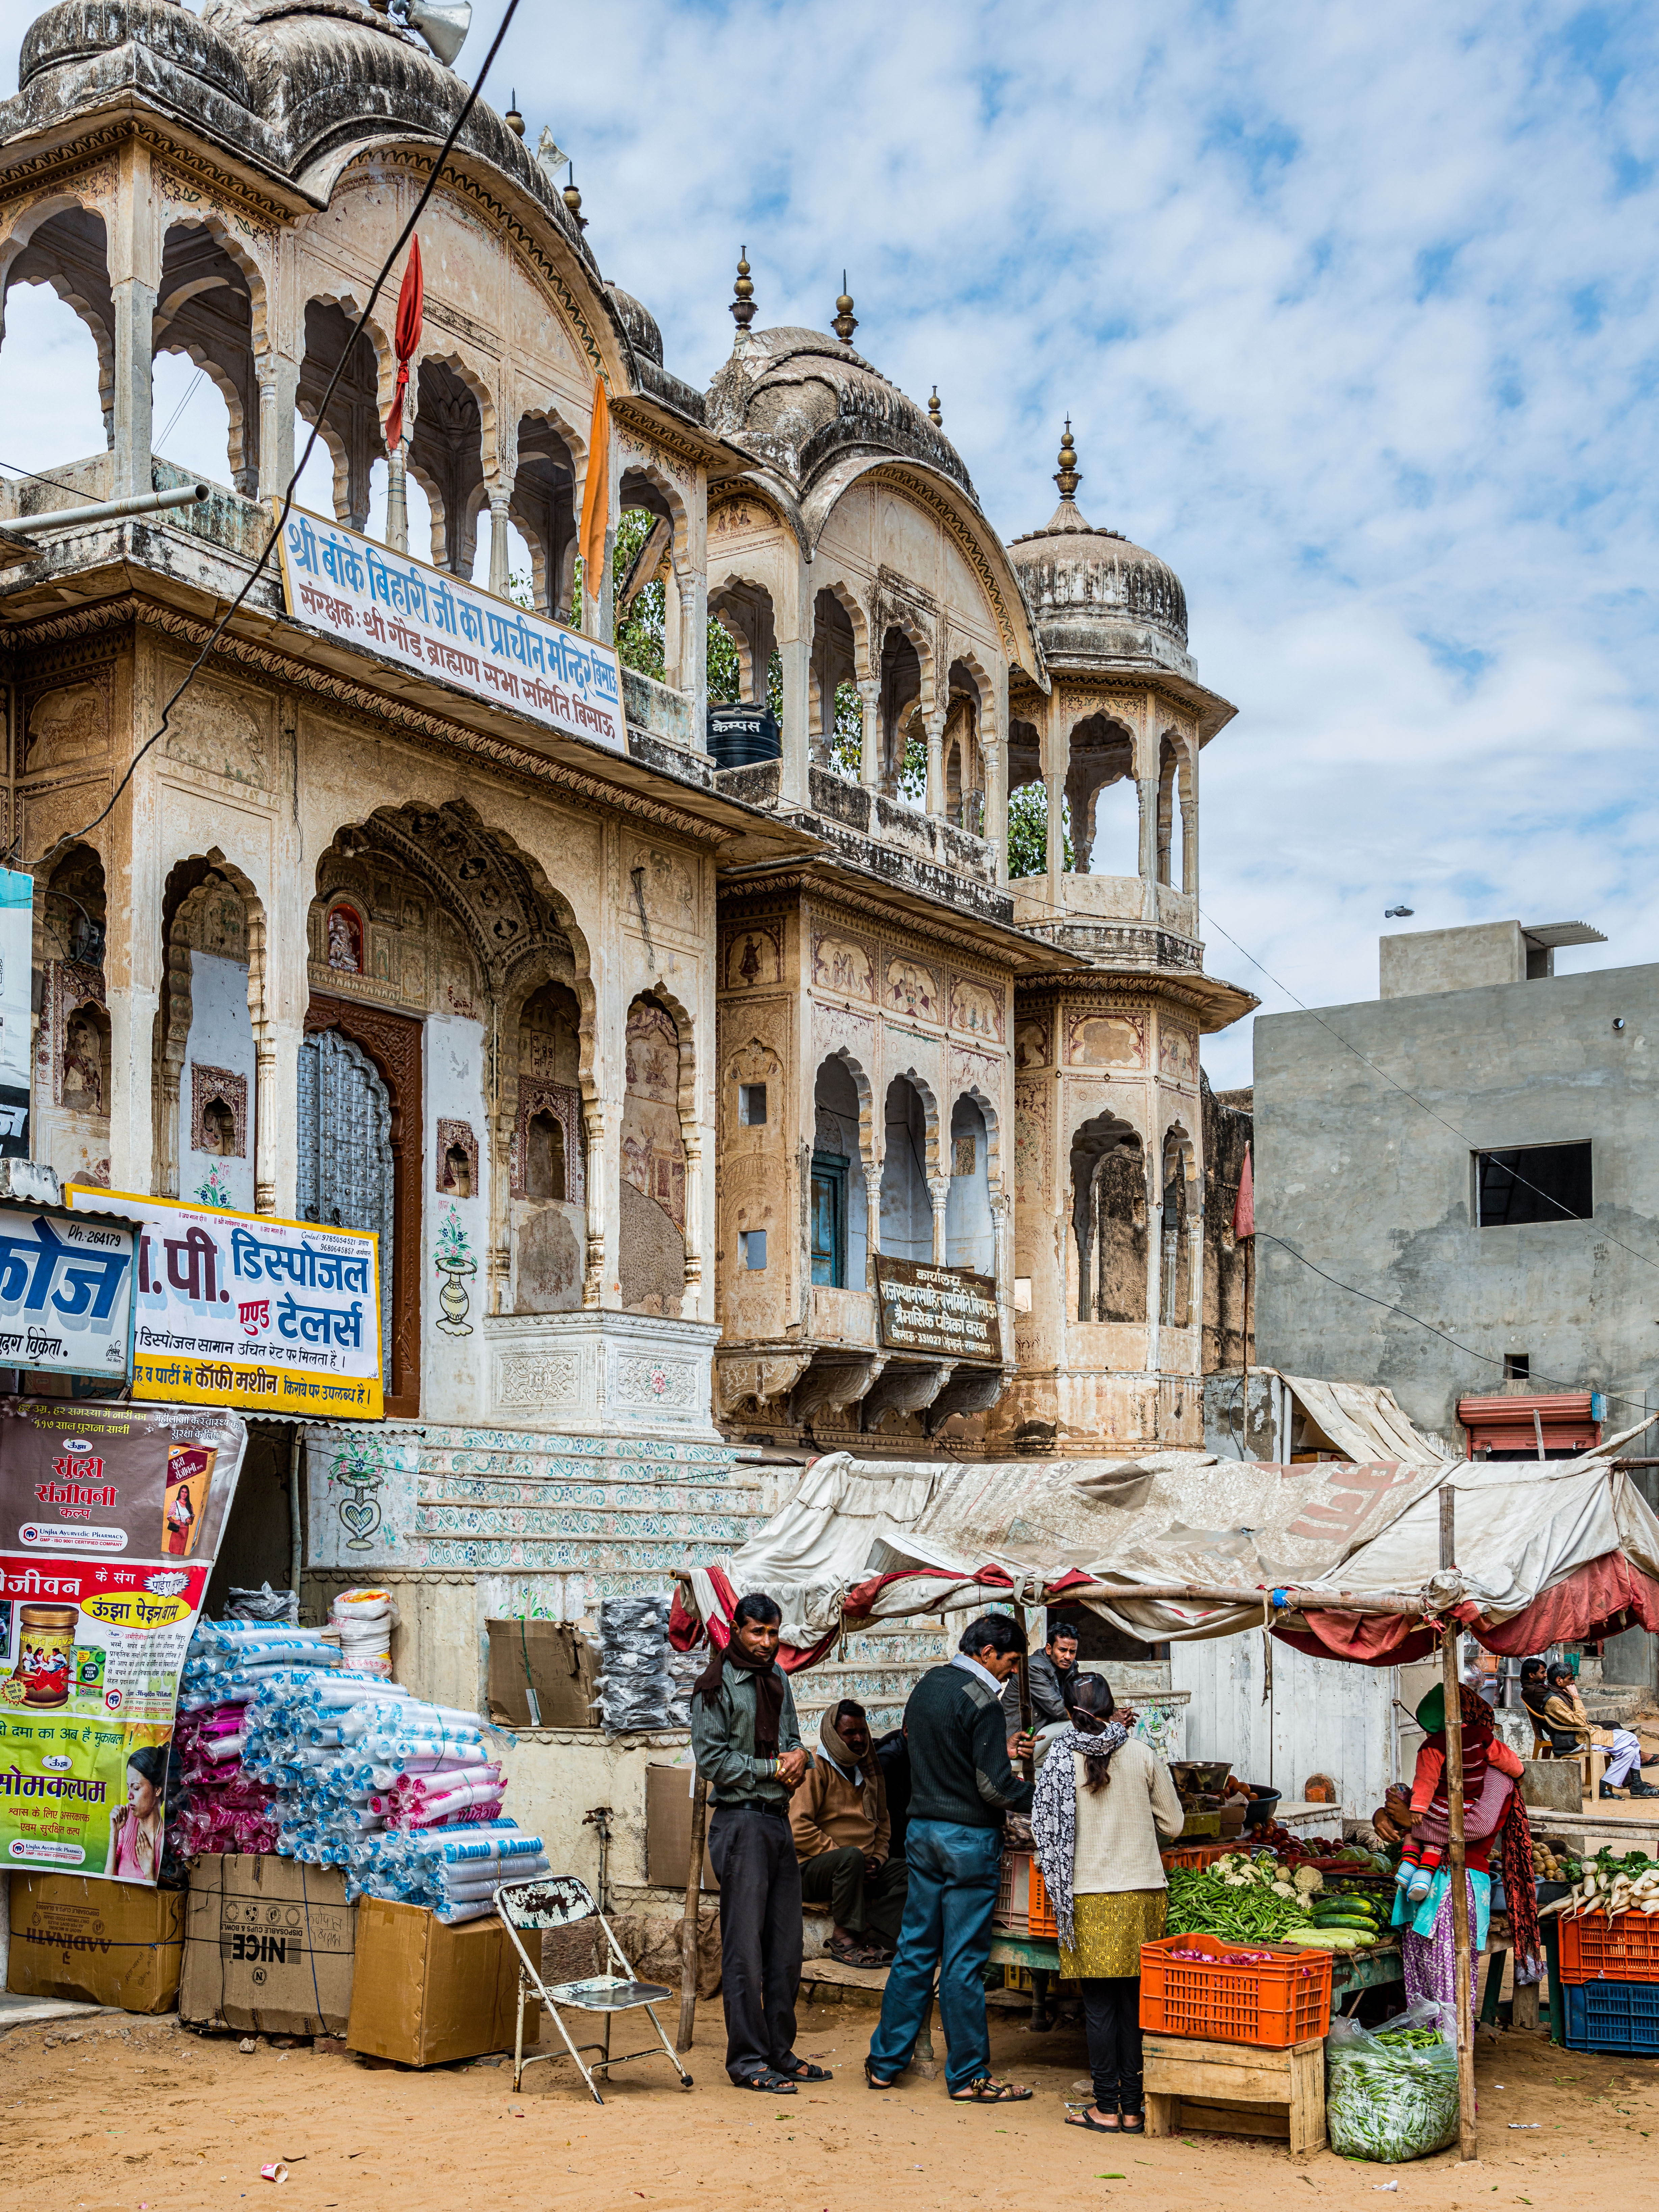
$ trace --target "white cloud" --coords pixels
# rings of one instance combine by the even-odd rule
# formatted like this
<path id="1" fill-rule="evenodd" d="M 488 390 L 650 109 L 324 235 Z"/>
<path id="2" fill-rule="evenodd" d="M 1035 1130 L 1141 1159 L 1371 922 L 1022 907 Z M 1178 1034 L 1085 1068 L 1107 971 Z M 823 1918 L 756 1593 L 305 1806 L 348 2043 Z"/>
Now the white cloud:
<path id="1" fill-rule="evenodd" d="M 1561 964 L 1659 958 L 1651 774 L 1655 398 L 1659 348 L 1653 255 L 1658 35 L 1646 10 L 1585 12 L 1559 0 L 1406 0 L 1383 12 L 1310 0 L 895 6 L 892 0 L 733 0 L 723 6 L 623 0 L 596 14 L 562 10 L 556 42 L 532 0 L 513 30 L 495 86 L 572 152 L 599 263 L 659 316 L 672 368 L 704 383 L 730 348 L 730 278 L 746 243 L 764 323 L 826 323 L 846 265 L 867 355 L 914 394 L 938 381 L 947 421 L 996 526 L 1011 536 L 1045 519 L 1060 418 L 1070 410 L 1083 456 L 1085 512 L 1155 548 L 1184 579 L 1201 675 L 1242 709 L 1204 757 L 1204 905 L 1301 998 L 1317 1005 L 1373 994 L 1383 906 L 1407 902 L 1418 928 L 1501 915 L 1595 921 L 1613 943 Z M 8 345 L 0 369 L 9 461 L 89 449 L 50 445 L 62 412 L 53 365 Z M 1218 1084 L 1249 1079 L 1243 1031 L 1206 1048 Z M 1211 965 L 1283 1002 L 1214 933 Z M 498 13 L 486 0 L 463 64 L 477 64 Z M 0 22 L 14 52 L 31 9 L 8 0 Z"/>

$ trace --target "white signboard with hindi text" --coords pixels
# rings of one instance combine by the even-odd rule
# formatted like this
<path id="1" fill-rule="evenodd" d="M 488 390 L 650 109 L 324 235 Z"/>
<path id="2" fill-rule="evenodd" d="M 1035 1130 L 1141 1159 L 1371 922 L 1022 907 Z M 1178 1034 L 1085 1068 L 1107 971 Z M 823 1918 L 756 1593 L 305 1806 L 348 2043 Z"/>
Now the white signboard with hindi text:
<path id="1" fill-rule="evenodd" d="M 65 1194 L 76 1213 L 114 1212 L 137 1224 L 132 1395 L 135 1401 L 178 1401 L 330 1420 L 380 1418 L 382 1408 L 378 1240 L 374 1234 L 231 1212 L 76 1185 Z"/>
<path id="2" fill-rule="evenodd" d="M 281 556 L 288 612 L 295 618 L 381 657 L 441 678 L 560 732 L 622 753 L 627 750 L 619 661 L 614 650 L 295 507 L 281 534 Z"/>
<path id="3" fill-rule="evenodd" d="M 134 1239 L 131 1229 L 106 1220 L 77 1220 L 33 1208 L 0 1207 L 0 1368 L 125 1381 L 131 1352 Z"/>

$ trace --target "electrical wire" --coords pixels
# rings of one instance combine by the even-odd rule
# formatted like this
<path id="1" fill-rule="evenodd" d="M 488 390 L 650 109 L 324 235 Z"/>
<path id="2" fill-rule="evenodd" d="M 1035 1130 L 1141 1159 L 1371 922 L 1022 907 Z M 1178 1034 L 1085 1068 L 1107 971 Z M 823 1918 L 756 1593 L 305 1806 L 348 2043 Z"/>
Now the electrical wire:
<path id="1" fill-rule="evenodd" d="M 264 571 L 288 521 L 297 483 L 308 465 L 337 388 L 394 265 L 413 234 L 441 175 L 444 165 L 470 116 L 517 10 L 520 0 L 509 0 L 482 67 L 434 161 L 428 178 L 410 215 L 386 256 L 317 408 L 317 420 L 283 495 L 280 514 L 252 570 L 166 703 L 158 726 L 133 757 L 106 806 L 82 827 L 61 836 L 35 865 L 34 872 L 43 872 L 63 850 L 85 838 L 112 813 L 145 756 L 167 732 L 172 713 L 200 671 Z"/>
<path id="2" fill-rule="evenodd" d="M 204 368 L 198 367 L 183 397 L 163 429 L 152 441 L 152 451 L 158 450 L 169 438 L 193 398 L 197 390 L 206 373 Z"/>

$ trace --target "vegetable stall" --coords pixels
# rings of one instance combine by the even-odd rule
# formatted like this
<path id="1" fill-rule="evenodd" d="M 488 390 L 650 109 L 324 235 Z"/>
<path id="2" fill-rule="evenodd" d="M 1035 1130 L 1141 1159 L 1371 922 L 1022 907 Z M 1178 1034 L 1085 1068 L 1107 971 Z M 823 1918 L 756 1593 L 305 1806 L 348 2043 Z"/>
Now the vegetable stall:
<path id="1" fill-rule="evenodd" d="M 1633 1626 L 1659 1630 L 1659 1520 L 1617 1461 L 1634 1429 L 1571 1461 L 1267 1464 L 1172 1450 L 1127 1461 L 911 1462 L 827 1455 L 808 1466 L 795 1497 L 735 1554 L 680 1571 L 672 1635 L 683 1649 L 707 1632 L 723 1643 L 740 1592 L 763 1588 L 783 1608 L 781 1662 L 787 1670 L 810 1667 L 866 1621 L 933 1615 L 983 1602 L 1088 1610 L 1143 1646 L 1265 1631 L 1298 1650 L 1351 1664 L 1382 1667 L 1440 1655 L 1444 1692 L 1449 1867 L 1456 1974 L 1456 2096 L 1462 2156 L 1476 2155 L 1462 1736 L 1456 1658 L 1459 1631 L 1497 1653 L 1525 1656 L 1560 1641 L 1595 1639 Z M 1316 1865 L 1319 1884 L 1297 1881 L 1297 1856 L 1253 1835 L 1225 1874 L 1214 1871 L 1225 1851 L 1175 1870 L 1169 1936 L 1297 1956 L 1334 1996 L 1399 1974 L 1399 1953 L 1383 1936 L 1376 1908 L 1393 1881 L 1375 1867 Z M 1358 2083 L 1403 2068 L 1410 2045 L 1376 2045 L 1345 2054 Z M 1182 1976 L 1267 1980 L 1279 1969 L 1218 1960 L 1206 1967 L 1182 1961 Z M 1025 1964 L 1047 1966 L 1029 1919 L 1006 1943 Z M 1427 2089 L 1418 2081 L 1401 2102 L 1420 2112 Z M 1177 1929 L 1207 1914 L 1220 1929 Z"/>

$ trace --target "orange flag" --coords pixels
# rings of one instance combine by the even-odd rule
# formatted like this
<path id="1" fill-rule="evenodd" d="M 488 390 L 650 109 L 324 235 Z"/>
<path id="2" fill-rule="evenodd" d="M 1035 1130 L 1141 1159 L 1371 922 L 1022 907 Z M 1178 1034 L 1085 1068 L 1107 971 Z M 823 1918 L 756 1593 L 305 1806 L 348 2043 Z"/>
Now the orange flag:
<path id="1" fill-rule="evenodd" d="M 595 386 L 579 542 L 584 568 L 584 593 L 597 596 L 603 573 L 609 504 L 610 410 L 604 380 L 598 380 Z"/>

